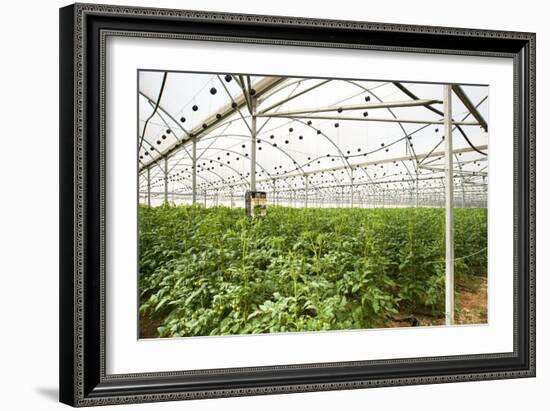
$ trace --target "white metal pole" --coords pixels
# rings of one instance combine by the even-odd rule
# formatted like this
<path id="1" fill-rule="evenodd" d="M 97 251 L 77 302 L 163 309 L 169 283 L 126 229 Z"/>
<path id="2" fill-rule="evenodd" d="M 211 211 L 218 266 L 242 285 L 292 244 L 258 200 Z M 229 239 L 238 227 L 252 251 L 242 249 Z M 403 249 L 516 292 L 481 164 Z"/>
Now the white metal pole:
<path id="1" fill-rule="evenodd" d="M 272 183 L 272 199 L 273 205 L 277 205 L 277 199 L 276 194 L 277 196 L 276 190 L 275 181 L 273 178 Z"/>
<path id="2" fill-rule="evenodd" d="M 445 196 L 446 226 L 445 234 L 446 256 L 446 287 L 445 310 L 446 325 L 454 325 L 454 236 L 453 181 L 453 173 L 452 130 L 452 106 L 451 102 L 452 96 L 452 85 L 445 85 L 443 102 L 444 108 L 445 150 Z"/>
<path id="3" fill-rule="evenodd" d="M 167 203 L 168 201 L 168 161 L 167 157 L 164 157 L 164 203 Z"/>
<path id="4" fill-rule="evenodd" d="M 148 167 L 147 170 L 147 204 L 150 208 L 151 204 L 151 180 L 150 171 L 150 167 Z"/>
<path id="5" fill-rule="evenodd" d="M 465 208 L 466 202 L 466 198 L 464 183 L 464 176 L 462 176 L 461 180 L 462 198 L 462 202 L 461 204 L 462 208 Z"/>
<path id="6" fill-rule="evenodd" d="M 197 166 L 196 168 L 197 163 L 196 158 L 197 160 L 196 149 L 196 139 L 193 139 L 192 144 L 192 205 L 196 204 L 197 198 Z"/>
<path id="7" fill-rule="evenodd" d="M 305 179 L 305 208 L 308 208 L 308 200 L 309 192 L 308 194 L 309 188 L 309 184 L 308 177 L 306 174 Z"/>
<path id="8" fill-rule="evenodd" d="M 350 207 L 353 208 L 354 204 L 354 184 L 353 169 L 351 169 L 350 175 L 351 173 L 350 196 Z"/>
<path id="9" fill-rule="evenodd" d="M 415 207 L 418 208 L 419 204 L 419 185 L 418 174 L 418 170 L 416 174 L 415 187 L 415 203 L 416 201 Z"/>
<path id="10" fill-rule="evenodd" d="M 251 116 L 251 151 L 250 155 L 251 159 L 250 182 L 251 191 L 256 191 L 256 144 L 257 140 L 256 117 L 256 110 L 257 100 L 255 97 L 251 97 L 251 107 L 252 111 Z"/>

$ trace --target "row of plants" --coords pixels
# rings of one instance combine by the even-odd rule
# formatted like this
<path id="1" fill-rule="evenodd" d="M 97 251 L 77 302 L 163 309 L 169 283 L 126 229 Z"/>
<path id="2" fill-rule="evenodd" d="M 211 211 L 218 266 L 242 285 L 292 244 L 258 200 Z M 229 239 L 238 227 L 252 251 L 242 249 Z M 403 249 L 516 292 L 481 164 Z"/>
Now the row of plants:
<path id="1" fill-rule="evenodd" d="M 310 209 L 270 207 L 266 218 L 248 219 L 242 210 L 223 207 L 165 206 L 154 208 L 140 205 L 140 315 L 162 321 L 157 336 L 164 337 L 350 329 L 382 327 L 398 312 L 428 311 L 437 316 L 443 316 L 445 269 L 445 217 L 443 209 L 413 208 L 373 209 Z M 485 276 L 487 264 L 487 209 L 468 209 L 455 209 L 455 276 L 470 275 Z"/>

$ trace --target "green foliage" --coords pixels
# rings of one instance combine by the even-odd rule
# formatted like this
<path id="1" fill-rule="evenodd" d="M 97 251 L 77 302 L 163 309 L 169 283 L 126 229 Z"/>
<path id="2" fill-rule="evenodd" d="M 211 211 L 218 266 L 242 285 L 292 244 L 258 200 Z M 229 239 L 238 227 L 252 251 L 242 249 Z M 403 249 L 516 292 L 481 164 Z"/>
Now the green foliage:
<path id="1" fill-rule="evenodd" d="M 155 208 L 140 206 L 140 314 L 163 319 L 159 332 L 161 337 L 352 329 L 382 326 L 399 310 L 430 309 L 437 315 L 442 315 L 444 300 L 444 209 L 303 209 L 270 207 L 266 218 L 252 220 L 246 218 L 243 210 L 222 207 L 206 208 L 195 206 L 166 206 Z M 485 209 L 457 209 L 455 215 L 455 268 L 457 275 L 486 275 L 487 259 L 487 214 Z"/>

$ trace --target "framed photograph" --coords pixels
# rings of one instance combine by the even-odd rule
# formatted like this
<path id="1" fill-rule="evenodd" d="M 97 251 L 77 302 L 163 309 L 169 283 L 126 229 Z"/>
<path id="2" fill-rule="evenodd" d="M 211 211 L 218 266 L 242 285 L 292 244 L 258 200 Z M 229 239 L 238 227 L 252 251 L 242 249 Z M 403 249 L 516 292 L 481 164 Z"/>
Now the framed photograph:
<path id="1" fill-rule="evenodd" d="M 527 33 L 98 5 L 76 4 L 60 9 L 60 196 L 61 212 L 60 323 L 60 401 L 81 406 L 528 377 L 535 376 L 535 34 Z"/>

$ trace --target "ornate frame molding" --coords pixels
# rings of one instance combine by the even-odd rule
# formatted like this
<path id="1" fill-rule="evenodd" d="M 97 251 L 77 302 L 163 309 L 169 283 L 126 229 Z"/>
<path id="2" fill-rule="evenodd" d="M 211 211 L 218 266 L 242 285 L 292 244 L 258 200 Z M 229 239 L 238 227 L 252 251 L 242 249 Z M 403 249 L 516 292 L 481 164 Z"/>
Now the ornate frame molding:
<path id="1" fill-rule="evenodd" d="M 60 394 L 61 401 L 76 406 L 84 406 L 312 391 L 528 377 L 535 376 L 535 35 L 530 33 L 314 19 L 86 4 L 78 4 L 61 9 L 61 172 L 61 233 Z M 105 241 L 105 143 L 105 57 L 106 37 L 129 36 L 323 47 L 505 57 L 514 59 L 514 184 L 515 188 L 514 239 L 515 244 L 514 269 L 515 284 L 514 353 L 414 359 L 246 368 L 239 369 L 117 375 L 105 375 L 105 281 L 104 245 Z M 190 382 L 190 378 L 220 373 L 233 374 L 285 371 L 297 375 L 298 371 L 377 366 L 395 366 L 398 371 L 390 377 L 369 376 L 341 381 L 311 378 L 312 382 L 214 388 L 205 383 L 202 387 Z M 467 362 L 488 364 L 486 372 L 476 370 L 446 374 L 408 375 L 402 368 L 408 364 L 426 362 Z M 253 31 L 284 27 L 289 34 L 287 38 L 267 38 L 263 36 L 185 33 L 169 31 L 179 24 L 183 28 L 187 23 L 206 31 L 218 24 Z M 366 41 L 330 42 L 308 38 L 311 29 L 344 32 L 353 40 L 368 34 L 374 39 L 386 39 L 386 44 Z M 123 28 L 114 31 L 101 26 L 111 19 L 119 19 Z M 166 33 L 146 31 L 152 21 L 166 25 Z M 516 360 L 506 368 L 491 368 L 491 360 Z M 388 44 L 388 36 L 410 40 L 406 45 Z M 486 46 L 471 49 L 474 41 L 486 40 Z M 138 17 L 142 29 L 136 30 L 136 23 L 124 23 Z M 94 111 L 88 100 L 99 101 L 99 110 Z M 98 223 L 98 231 L 90 234 L 93 221 Z M 136 387 L 138 383 L 151 386 L 150 390 Z M 467 43 L 464 48 L 448 47 L 460 43 Z M 500 44 L 498 51 L 490 48 Z M 171 378 L 171 384 L 161 385 Z"/>

